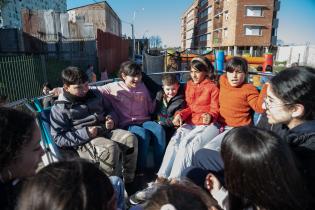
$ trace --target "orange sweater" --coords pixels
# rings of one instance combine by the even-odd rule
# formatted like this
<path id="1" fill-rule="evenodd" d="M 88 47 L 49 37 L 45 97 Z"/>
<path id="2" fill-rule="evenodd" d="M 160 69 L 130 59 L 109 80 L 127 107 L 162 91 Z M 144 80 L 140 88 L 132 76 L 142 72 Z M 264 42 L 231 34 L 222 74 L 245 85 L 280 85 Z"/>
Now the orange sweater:
<path id="1" fill-rule="evenodd" d="M 211 122 L 217 121 L 219 114 L 219 90 L 216 86 L 215 83 L 208 79 L 206 79 L 201 82 L 202 83 L 196 84 L 191 81 L 188 81 L 186 86 L 185 93 L 185 97 L 187 108 L 183 109 L 175 114 L 180 114 L 182 118 L 186 123 L 196 125 L 203 125 L 202 114 L 207 113 L 211 115 Z"/>
<path id="2" fill-rule="evenodd" d="M 220 77 L 220 93 L 219 97 L 220 111 L 220 118 L 219 120 L 222 124 L 234 127 L 248 125 L 252 123 L 252 119 L 251 110 L 252 109 L 256 112 L 261 113 L 265 111 L 262 108 L 263 101 L 266 93 L 267 86 L 264 86 L 260 94 L 254 85 L 245 83 L 238 87 L 232 87 L 229 83 L 225 74 Z"/>

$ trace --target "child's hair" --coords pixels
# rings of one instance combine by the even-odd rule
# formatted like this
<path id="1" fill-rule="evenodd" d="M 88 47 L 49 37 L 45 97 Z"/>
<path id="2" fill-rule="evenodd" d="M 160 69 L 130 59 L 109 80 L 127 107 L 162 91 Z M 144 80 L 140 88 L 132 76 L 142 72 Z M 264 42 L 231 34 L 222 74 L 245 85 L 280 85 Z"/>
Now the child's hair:
<path id="1" fill-rule="evenodd" d="M 10 108 L 0 107 L 0 167 L 0 172 L 14 161 L 15 161 L 23 147 L 32 141 L 32 137 L 36 123 L 35 122 L 35 118 L 31 115 L 27 113 Z"/>
<path id="2" fill-rule="evenodd" d="M 148 200 L 147 202 L 143 204 L 143 210 L 160 210 L 163 206 L 167 205 L 171 205 L 175 210 L 190 209 L 207 210 L 216 205 L 216 202 L 198 186 L 190 182 L 185 180 L 171 184 L 165 184 L 157 186 L 156 190 Z"/>
<path id="3" fill-rule="evenodd" d="M 43 88 L 46 87 L 51 90 L 52 90 L 52 87 L 50 83 L 46 82 L 42 84 L 44 85 L 42 86 Z"/>
<path id="4" fill-rule="evenodd" d="M 299 66 L 297 67 L 292 67 L 282 71 L 271 79 L 270 81 L 272 92 L 285 103 L 290 107 L 290 105 L 298 104 L 302 104 L 304 107 L 304 113 L 301 119 L 306 120 L 314 120 L 315 118 L 315 84 L 315 69 L 310 67 Z"/>
<path id="5" fill-rule="evenodd" d="M 209 73 L 209 75 L 213 75 L 214 69 L 214 68 L 210 60 L 207 58 L 203 56 L 198 56 L 194 58 L 191 61 L 191 67 L 199 71 L 201 71 Z"/>
<path id="6" fill-rule="evenodd" d="M 263 67 L 260 65 L 258 66 L 257 66 L 256 70 L 259 72 L 263 71 Z"/>
<path id="7" fill-rule="evenodd" d="M 250 206 L 255 207 L 259 206 L 263 209 L 273 210 L 282 209 L 292 210 L 301 209 L 308 209 L 307 206 L 310 205 L 308 193 L 304 183 L 298 171 L 292 154 L 286 142 L 272 132 L 257 128 L 247 126 L 235 128 L 228 132 L 223 139 L 221 147 L 221 153 L 224 164 L 224 174 L 226 187 L 229 193 L 229 203 L 230 209 L 246 209 Z"/>
<path id="8" fill-rule="evenodd" d="M 244 58 L 235 56 L 236 57 L 234 57 L 227 62 L 226 69 L 227 72 L 232 72 L 236 69 L 240 70 L 241 71 L 246 74 L 248 73 L 248 63 Z"/>
<path id="9" fill-rule="evenodd" d="M 26 209 L 31 210 L 41 210 L 45 209 L 64 210 L 97 210 L 114 210 L 115 204 L 115 198 L 113 186 L 108 178 L 95 164 L 81 160 L 72 160 L 70 161 L 64 161 L 53 163 L 44 168 L 36 175 L 28 180 L 24 185 L 18 201 L 17 209 L 22 210 Z"/>
<path id="10" fill-rule="evenodd" d="M 119 75 L 122 79 L 122 74 L 126 75 L 127 76 L 138 76 L 142 74 L 142 71 L 141 66 L 131 61 L 127 61 L 123 62 L 120 66 Z"/>
<path id="11" fill-rule="evenodd" d="M 274 71 L 273 70 L 273 67 L 271 65 L 267 65 L 265 69 L 265 71 L 270 72 Z"/>
<path id="12" fill-rule="evenodd" d="M 61 76 L 63 83 L 63 84 L 68 85 L 76 85 L 83 84 L 87 82 L 88 82 L 88 77 L 85 72 L 81 71 L 79 68 L 75 67 L 69 66 L 62 71 Z"/>
<path id="13" fill-rule="evenodd" d="M 162 77 L 162 84 L 165 85 L 169 86 L 172 85 L 179 84 L 179 81 L 177 79 L 176 74 L 172 74 L 168 73 L 170 74 L 163 74 Z"/>

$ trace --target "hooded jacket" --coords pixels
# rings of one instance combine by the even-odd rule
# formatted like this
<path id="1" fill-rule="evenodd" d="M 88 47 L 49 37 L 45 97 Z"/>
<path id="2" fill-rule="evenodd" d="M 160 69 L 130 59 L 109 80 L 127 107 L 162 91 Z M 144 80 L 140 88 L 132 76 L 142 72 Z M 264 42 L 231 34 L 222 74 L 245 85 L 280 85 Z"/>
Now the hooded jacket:
<path id="1" fill-rule="evenodd" d="M 98 126 L 99 131 L 105 131 L 104 125 L 106 116 L 110 116 L 113 120 L 116 126 L 118 123 L 116 113 L 114 112 L 110 103 L 104 99 L 99 91 L 95 89 L 90 89 L 85 97 L 81 100 L 74 100 L 66 96 L 68 94 L 64 93 L 60 94 L 57 101 L 55 101 L 55 105 L 52 107 L 50 116 L 51 128 L 51 134 L 56 144 L 60 147 L 64 148 L 68 148 L 80 146 L 90 141 L 91 139 L 88 134 L 87 127 L 90 126 Z"/>

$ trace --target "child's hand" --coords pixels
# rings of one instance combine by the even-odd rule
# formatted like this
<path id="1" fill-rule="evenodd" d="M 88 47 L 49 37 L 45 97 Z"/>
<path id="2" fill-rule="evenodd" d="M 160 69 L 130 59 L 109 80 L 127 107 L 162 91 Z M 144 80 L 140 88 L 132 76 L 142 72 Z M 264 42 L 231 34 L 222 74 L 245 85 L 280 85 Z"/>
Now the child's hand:
<path id="1" fill-rule="evenodd" d="M 96 126 L 91 126 L 87 127 L 88 134 L 90 138 L 95 138 L 97 136 L 98 130 Z"/>
<path id="2" fill-rule="evenodd" d="M 174 126 L 182 126 L 183 122 L 183 121 L 180 115 L 178 113 L 174 118 L 172 122 L 173 122 Z"/>
<path id="3" fill-rule="evenodd" d="M 114 121 L 113 120 L 110 116 L 106 116 L 105 125 L 106 129 L 110 130 L 114 128 Z"/>
<path id="4" fill-rule="evenodd" d="M 51 94 L 55 97 L 58 97 L 62 92 L 63 91 L 62 88 L 58 87 L 57 88 L 53 88 L 53 89 L 49 91 L 49 94 Z"/>
<path id="5" fill-rule="evenodd" d="M 207 124 L 206 125 L 210 124 L 211 120 L 211 115 L 207 113 L 203 113 L 205 114 L 202 114 L 202 118 L 203 124 Z"/>
<path id="6" fill-rule="evenodd" d="M 205 183 L 204 184 L 206 189 L 209 190 L 210 193 L 212 193 L 216 191 L 219 191 L 221 187 L 221 183 L 219 181 L 216 176 L 211 173 L 210 173 L 206 176 L 205 181 Z"/>

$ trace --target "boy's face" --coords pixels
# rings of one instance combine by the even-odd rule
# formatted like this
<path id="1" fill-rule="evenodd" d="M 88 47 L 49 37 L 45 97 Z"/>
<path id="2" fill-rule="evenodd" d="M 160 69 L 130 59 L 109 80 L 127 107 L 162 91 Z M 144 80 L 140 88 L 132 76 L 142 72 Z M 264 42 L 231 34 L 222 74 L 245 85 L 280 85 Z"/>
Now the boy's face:
<path id="1" fill-rule="evenodd" d="M 135 76 L 131 76 L 123 74 L 122 73 L 122 77 L 124 81 L 128 88 L 133 88 L 137 87 L 137 85 L 141 82 L 142 76 L 141 74 Z"/>
<path id="2" fill-rule="evenodd" d="M 175 84 L 171 85 L 163 85 L 163 89 L 165 94 L 167 98 L 171 98 L 175 96 L 177 93 L 179 88 L 179 84 Z"/>
<path id="3" fill-rule="evenodd" d="M 235 87 L 239 86 L 244 83 L 246 74 L 238 68 L 236 68 L 232 71 L 227 71 L 227 77 L 228 81 L 231 86 Z"/>
<path id="4" fill-rule="evenodd" d="M 66 85 L 64 85 L 64 89 L 71 94 L 78 97 L 84 97 L 87 93 L 89 89 L 88 82 L 86 82 L 82 84 Z"/>

